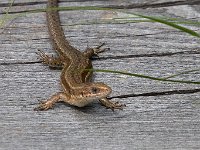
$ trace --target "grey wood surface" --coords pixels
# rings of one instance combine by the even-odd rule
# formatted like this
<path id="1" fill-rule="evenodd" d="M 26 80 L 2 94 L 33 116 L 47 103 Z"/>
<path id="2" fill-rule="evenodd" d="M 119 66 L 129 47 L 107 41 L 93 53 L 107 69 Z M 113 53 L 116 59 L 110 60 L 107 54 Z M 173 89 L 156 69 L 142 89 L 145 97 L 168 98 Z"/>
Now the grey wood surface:
<path id="1" fill-rule="evenodd" d="M 199 85 L 162 82 L 116 74 L 102 73 L 95 73 L 94 80 L 104 82 L 113 88 L 112 97 L 123 95 L 124 98 L 113 98 L 112 101 L 120 101 L 128 106 L 122 111 L 117 110 L 114 112 L 106 109 L 97 102 L 81 109 L 61 103 L 57 104 L 54 109 L 43 112 L 32 111 L 37 105 L 40 100 L 44 100 L 48 98 L 53 94 L 61 89 L 59 82 L 60 70 L 51 70 L 46 66 L 40 63 L 37 63 L 38 59 L 36 53 L 39 48 L 49 54 L 55 54 L 51 47 L 46 24 L 45 12 L 31 13 L 24 13 L 28 10 L 41 8 L 45 8 L 46 4 L 46 0 L 36 1 L 16 0 L 5 23 L 0 30 L 0 134 L 0 149 L 5 150 L 17 149 L 18 150 L 25 150 L 32 149 L 37 150 L 50 149 L 54 150 L 69 149 L 171 149 L 184 150 L 200 149 L 200 87 Z M 62 23 L 65 33 L 72 45 L 79 49 L 83 50 L 88 46 L 95 46 L 102 42 L 106 42 L 106 46 L 111 50 L 101 54 L 99 59 L 94 60 L 94 67 L 101 69 L 119 70 L 158 77 L 165 77 L 183 71 L 200 68 L 200 44 L 199 39 L 162 24 L 149 22 L 121 23 L 103 23 L 109 21 L 113 18 L 130 17 L 125 13 L 116 11 L 96 10 L 78 10 L 74 11 L 60 11 Z M 68 0 L 63 0 L 59 6 L 98 6 L 117 7 L 128 6 L 135 7 L 126 11 L 144 14 L 152 16 L 163 16 L 167 17 L 187 19 L 200 22 L 200 0 L 144 0 L 138 1 L 134 0 L 130 1 L 126 0 L 98 0 L 94 1 Z M 200 76 L 198 71 L 176 77 L 177 80 L 188 80 L 199 81 Z M 5 10 L 8 6 L 8 0 L 0 0 L 0 6 L 1 20 L 5 15 Z M 199 33 L 200 33 L 199 25 L 195 25 L 181 24 Z M 18 15 L 17 12 L 23 12 Z"/>

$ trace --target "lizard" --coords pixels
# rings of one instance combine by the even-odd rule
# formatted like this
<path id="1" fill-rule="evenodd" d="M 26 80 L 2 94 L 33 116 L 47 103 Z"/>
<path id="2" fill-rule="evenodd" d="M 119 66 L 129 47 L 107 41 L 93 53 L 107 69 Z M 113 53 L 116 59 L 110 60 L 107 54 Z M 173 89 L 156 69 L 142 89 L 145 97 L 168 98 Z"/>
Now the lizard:
<path id="1" fill-rule="evenodd" d="M 48 0 L 47 4 L 47 8 L 46 15 L 48 29 L 53 49 L 58 53 L 58 57 L 49 56 L 42 51 L 39 51 L 38 53 L 42 62 L 50 67 L 61 67 L 62 69 L 60 77 L 61 79 L 61 85 L 63 89 L 62 91 L 57 93 L 53 95 L 48 99 L 40 103 L 39 106 L 34 109 L 39 111 L 46 110 L 50 109 L 54 107 L 55 103 L 60 102 L 64 102 L 70 105 L 79 107 L 83 107 L 96 100 L 99 100 L 103 106 L 112 110 L 117 109 L 122 109 L 125 105 L 118 102 L 112 102 L 107 98 L 110 94 L 112 90 L 109 86 L 101 82 L 91 82 L 92 75 L 92 71 L 87 70 L 92 68 L 91 57 L 99 53 L 104 51 L 106 49 L 100 49 L 103 44 L 95 48 L 88 48 L 83 52 L 79 51 L 78 49 L 74 48 L 66 38 L 64 34 L 63 28 L 61 27 L 61 23 L 58 10 L 58 0 Z"/>

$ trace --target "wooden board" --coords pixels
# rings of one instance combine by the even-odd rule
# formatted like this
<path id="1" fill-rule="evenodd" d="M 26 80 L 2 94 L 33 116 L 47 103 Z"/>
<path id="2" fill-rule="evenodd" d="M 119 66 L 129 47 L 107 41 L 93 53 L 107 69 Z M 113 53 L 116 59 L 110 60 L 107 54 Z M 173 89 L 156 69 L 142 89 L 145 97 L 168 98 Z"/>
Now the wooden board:
<path id="1" fill-rule="evenodd" d="M 47 99 L 53 94 L 61 90 L 59 82 L 60 70 L 51 70 L 46 66 L 38 62 L 37 50 L 40 49 L 50 54 L 55 54 L 51 47 L 44 12 L 30 13 L 25 11 L 30 10 L 45 8 L 46 1 L 35 1 L 16 0 L 9 12 L 10 14 L 0 30 L 0 119 L 0 150 L 20 149 L 50 149 L 54 150 L 65 149 L 183 149 L 200 149 L 200 85 L 162 82 L 146 79 L 108 73 L 95 73 L 94 81 L 101 81 L 111 86 L 113 90 L 111 97 L 123 96 L 120 98 L 113 98 L 112 101 L 120 101 L 128 106 L 122 111 L 113 112 L 104 108 L 97 102 L 83 108 L 77 108 L 59 102 L 54 109 L 43 112 L 33 111 L 39 101 Z M 63 27 L 68 40 L 78 49 L 83 50 L 88 46 L 96 46 L 104 41 L 110 49 L 94 60 L 94 67 L 98 69 L 106 69 L 124 71 L 156 77 L 166 77 L 184 71 L 200 68 L 200 44 L 199 39 L 162 24 L 143 21 L 132 23 L 120 20 L 127 23 L 114 23 L 113 18 L 131 17 L 124 11 L 152 16 L 158 16 L 190 20 L 200 22 L 200 0 L 181 1 L 173 0 L 153 0 L 131 1 L 125 0 L 121 1 L 105 0 L 90 1 L 70 0 L 61 2 L 59 6 L 99 6 L 121 8 L 128 5 L 132 8 L 118 11 L 98 10 L 87 10 L 65 11 L 60 12 Z M 178 76 L 173 79 L 199 81 L 200 76 L 198 71 Z M 5 10 L 9 5 L 7 0 L 1 0 L 0 5 L 1 20 L 5 15 Z M 200 33 L 199 25 L 180 24 L 199 33 Z"/>

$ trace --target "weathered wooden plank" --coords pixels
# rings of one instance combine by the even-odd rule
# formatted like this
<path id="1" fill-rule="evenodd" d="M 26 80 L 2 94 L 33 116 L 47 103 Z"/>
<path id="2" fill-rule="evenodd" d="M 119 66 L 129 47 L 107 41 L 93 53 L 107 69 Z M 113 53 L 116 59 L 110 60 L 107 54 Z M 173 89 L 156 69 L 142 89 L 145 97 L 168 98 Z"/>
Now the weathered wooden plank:
<path id="1" fill-rule="evenodd" d="M 60 70 L 51 70 L 46 66 L 39 63 L 21 64 L 18 62 L 36 62 L 38 59 L 35 53 L 37 49 L 41 49 L 48 53 L 56 54 L 51 48 L 51 46 L 46 26 L 45 15 L 44 11 L 39 13 L 29 13 L 25 16 L 19 17 L 7 23 L 5 28 L 1 29 L 0 40 L 0 112 L 0 149 L 119 149 L 199 149 L 200 133 L 199 85 L 166 83 L 144 79 L 106 73 L 95 73 L 94 81 L 103 81 L 112 87 L 113 91 L 112 96 L 118 96 L 126 94 L 141 94 L 157 92 L 157 96 L 140 96 L 115 99 L 128 105 L 123 111 L 117 111 L 113 112 L 104 108 L 97 102 L 81 109 L 60 103 L 52 110 L 44 112 L 36 112 L 32 109 L 37 106 L 39 100 L 45 99 L 54 93 L 60 90 L 59 80 Z M 102 42 L 106 42 L 108 47 L 112 49 L 100 55 L 100 59 L 93 60 L 95 68 L 117 70 L 121 70 L 136 73 L 150 75 L 156 77 L 165 77 L 183 71 L 199 68 L 200 60 L 199 51 L 200 47 L 198 39 L 164 25 L 153 23 L 143 22 L 120 24 L 99 24 L 89 23 L 96 21 L 102 22 L 102 19 L 127 16 L 126 14 L 121 12 L 85 10 L 83 11 L 61 11 L 61 17 L 62 23 L 66 36 L 75 47 L 83 50 L 88 46 L 95 46 Z M 59 5 L 66 6 L 86 6 L 91 5 L 95 6 L 126 5 L 135 4 L 136 8 L 128 11 L 142 13 L 154 16 L 159 15 L 184 18 L 199 21 L 199 2 L 194 0 L 188 1 L 122 1 L 80 1 L 64 1 Z M 40 8 L 45 8 L 45 1 L 35 1 L 31 4 L 26 1 L 20 0 L 16 0 L 14 5 L 10 11 L 15 12 Z M 198 72 L 182 75 L 174 78 L 180 80 L 190 80 L 199 81 L 200 76 Z M 199 26 L 185 25 L 189 28 L 194 30 L 200 33 Z M 5 7 L 6 0 L 0 1 L 0 10 L 2 11 Z M 165 91 L 172 91 L 176 91 L 168 95 L 161 95 Z M 188 94 L 178 93 L 177 90 L 184 90 Z M 189 95 L 188 90 L 198 89 Z M 146 6 L 150 7 L 147 9 L 140 9 Z M 183 5 L 188 2 L 191 5 Z"/>

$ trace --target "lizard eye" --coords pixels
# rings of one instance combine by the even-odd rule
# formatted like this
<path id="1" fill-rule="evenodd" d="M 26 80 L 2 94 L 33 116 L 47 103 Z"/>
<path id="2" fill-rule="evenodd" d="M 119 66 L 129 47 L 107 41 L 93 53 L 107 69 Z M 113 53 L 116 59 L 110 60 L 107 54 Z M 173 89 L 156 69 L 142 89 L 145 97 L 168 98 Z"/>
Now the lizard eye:
<path id="1" fill-rule="evenodd" d="M 91 91 L 93 94 L 99 93 L 97 92 L 99 91 L 98 88 L 94 87 L 93 87 L 92 86 Z"/>

